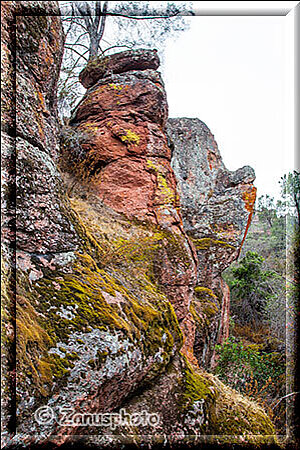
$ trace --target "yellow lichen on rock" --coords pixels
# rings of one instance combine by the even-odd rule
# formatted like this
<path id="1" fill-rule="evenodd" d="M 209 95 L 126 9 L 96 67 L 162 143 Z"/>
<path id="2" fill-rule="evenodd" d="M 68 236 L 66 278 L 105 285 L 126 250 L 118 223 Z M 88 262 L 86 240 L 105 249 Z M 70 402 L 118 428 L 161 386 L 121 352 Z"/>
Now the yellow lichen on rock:
<path id="1" fill-rule="evenodd" d="M 126 132 L 126 134 L 121 136 L 120 139 L 124 142 L 128 144 L 138 145 L 140 141 L 140 136 L 139 136 L 131 130 L 129 129 L 127 129 Z"/>

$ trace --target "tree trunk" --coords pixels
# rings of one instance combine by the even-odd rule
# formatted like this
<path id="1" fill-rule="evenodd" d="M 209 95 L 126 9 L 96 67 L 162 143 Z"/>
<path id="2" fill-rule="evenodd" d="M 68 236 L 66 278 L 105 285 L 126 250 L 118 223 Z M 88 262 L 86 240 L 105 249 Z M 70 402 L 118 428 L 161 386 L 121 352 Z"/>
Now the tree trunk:
<path id="1" fill-rule="evenodd" d="M 97 36 L 92 36 L 91 34 L 90 38 L 89 55 L 89 62 L 95 58 L 97 57 L 98 49 L 99 44 L 98 43 Z"/>

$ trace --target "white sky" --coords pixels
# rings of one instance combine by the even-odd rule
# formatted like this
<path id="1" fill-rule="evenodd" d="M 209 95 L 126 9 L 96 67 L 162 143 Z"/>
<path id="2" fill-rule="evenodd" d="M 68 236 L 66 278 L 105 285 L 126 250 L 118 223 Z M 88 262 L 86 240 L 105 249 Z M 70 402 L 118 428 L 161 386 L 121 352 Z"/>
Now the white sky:
<path id="1" fill-rule="evenodd" d="M 258 189 L 258 195 L 269 194 L 278 197 L 280 192 L 278 181 L 283 174 L 293 169 L 294 160 L 293 137 L 293 69 L 292 63 L 293 41 L 293 23 L 291 13 L 287 16 L 192 16 L 190 29 L 184 33 L 175 41 L 169 42 L 166 49 L 163 73 L 168 99 L 170 117 L 197 117 L 204 121 L 214 134 L 225 164 L 230 171 L 246 165 L 251 165 L 255 170 L 257 178 L 255 184 Z M 194 2 L 197 10 L 219 8 L 247 8 L 259 5 L 260 8 L 293 8 L 299 2 Z"/>

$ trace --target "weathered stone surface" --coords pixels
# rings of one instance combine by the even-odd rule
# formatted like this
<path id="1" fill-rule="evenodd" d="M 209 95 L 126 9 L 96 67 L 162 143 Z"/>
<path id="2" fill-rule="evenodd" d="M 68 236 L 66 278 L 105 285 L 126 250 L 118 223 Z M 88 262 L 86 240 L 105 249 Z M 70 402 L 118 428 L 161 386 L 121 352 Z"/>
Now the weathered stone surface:
<path id="1" fill-rule="evenodd" d="M 32 145 L 26 140 L 21 138 L 17 138 L 16 143 L 17 151 L 16 166 L 17 170 L 16 177 L 16 240 L 17 250 L 29 253 L 47 254 L 50 253 L 61 253 L 75 250 L 77 238 L 75 238 L 75 232 L 67 217 L 67 213 L 63 198 L 63 192 L 61 186 L 62 181 L 56 166 L 50 156 L 45 152 Z"/>
<path id="2" fill-rule="evenodd" d="M 168 119 L 167 129 L 169 137 L 173 143 L 172 165 L 177 179 L 184 227 L 196 248 L 198 262 L 197 275 L 198 293 L 202 294 L 194 299 L 196 309 L 199 302 L 203 304 L 202 310 L 209 319 L 208 329 L 203 328 L 203 321 L 199 319 L 195 345 L 199 361 L 208 365 L 212 362 L 213 347 L 217 340 L 221 341 L 227 334 L 229 316 L 228 311 L 229 306 L 228 289 L 221 278 L 221 274 L 238 255 L 250 224 L 256 195 L 256 188 L 252 185 L 255 178 L 253 169 L 247 166 L 232 172 L 228 171 L 223 164 L 218 147 L 213 135 L 205 124 L 198 119 L 180 118 Z M 208 300 L 209 294 L 211 298 L 211 305 Z"/>
<path id="3" fill-rule="evenodd" d="M 159 58 L 156 50 L 142 49 L 135 50 L 131 50 L 113 54 L 113 55 L 105 57 L 99 57 L 89 63 L 82 71 L 79 75 L 80 81 L 85 88 L 89 88 L 95 84 L 100 79 L 112 74 L 118 74 L 134 70 L 141 70 L 152 69 L 156 70 L 160 64 Z"/>
<path id="4" fill-rule="evenodd" d="M 34 418 L 34 412 L 40 405 L 52 408 L 58 418 L 64 405 L 75 412 L 92 413 L 109 413 L 119 406 L 128 395 L 158 374 L 168 363 L 181 344 L 180 330 L 174 314 L 164 296 L 158 293 L 153 284 L 139 271 L 140 286 L 135 286 L 134 268 L 128 265 L 131 251 L 136 253 L 134 235 L 139 230 L 124 223 L 125 228 L 120 224 L 117 229 L 125 236 L 128 229 L 133 247 L 125 248 L 125 256 L 118 252 L 118 240 L 114 240 L 110 234 L 111 254 L 106 256 L 104 269 L 99 269 L 95 261 L 86 254 L 80 255 L 72 266 L 72 272 L 68 274 L 55 271 L 32 283 L 31 294 L 29 285 L 19 286 L 18 304 L 25 309 L 25 313 L 20 311 L 19 320 L 23 318 L 24 323 L 18 322 L 18 360 L 19 377 L 17 385 L 18 401 L 18 416 L 22 418 L 18 427 L 18 434 L 26 436 L 29 443 L 47 441 L 52 436 L 56 443 L 63 443 L 72 434 L 85 434 L 88 428 L 68 427 L 53 420 L 48 423 L 38 423 Z M 82 220 L 93 217 L 90 204 L 74 199 L 73 206 Z M 36 343 L 42 356 L 36 354 L 26 331 L 27 327 L 32 330 L 40 326 L 41 337 Z M 37 366 L 39 372 L 33 375 L 34 384 L 26 373 L 28 366 Z M 21 353 L 23 340 L 27 341 L 28 356 Z M 31 323 L 25 314 L 33 304 L 36 315 L 31 310 Z M 143 255 L 141 248 L 135 256 L 136 266 Z M 108 212 L 104 209 L 101 217 L 112 222 Z M 102 232 L 101 218 L 97 224 Z M 147 242 L 149 248 L 151 244 L 151 234 Z M 143 261 L 144 270 L 150 264 Z M 26 357 L 31 357 L 30 364 Z"/>
<path id="5" fill-rule="evenodd" d="M 58 11 L 56 2 L 4 2 L 2 13 L 4 48 L 3 68 L 5 83 L 3 97 L 10 99 L 15 118 L 9 115 L 9 108 L 4 108 L 3 120 L 9 146 L 5 145 L 5 202 L 12 202 L 12 208 L 16 208 L 16 230 L 17 250 L 26 252 L 47 253 L 65 252 L 76 249 L 78 240 L 73 229 L 66 218 L 66 199 L 62 199 L 61 179 L 58 170 L 53 161 L 58 156 L 58 126 L 56 110 L 56 88 L 63 47 L 63 31 L 59 20 L 54 16 Z M 12 196 L 15 182 L 17 192 L 16 205 Z M 10 231 L 5 227 L 5 240 Z M 16 21 L 16 34 L 14 35 L 14 21 Z M 4 205 L 9 210 L 8 203 Z"/>
<path id="6" fill-rule="evenodd" d="M 66 217 L 67 200 L 63 195 L 62 182 L 59 171 L 54 162 L 58 154 L 58 126 L 56 110 L 56 88 L 62 54 L 63 34 L 61 23 L 57 16 L 58 6 L 56 2 L 28 2 L 1 2 L 1 29 L 2 45 L 1 72 L 3 79 L 1 94 L 3 102 L 1 111 L 2 127 L 2 215 L 3 225 L 2 232 L 4 283 L 7 298 L 4 307 L 4 315 L 6 323 L 4 329 L 6 333 L 2 379 L 6 384 L 4 390 L 6 396 L 2 422 L 5 429 L 3 434 L 4 444 L 9 437 L 14 425 L 15 403 L 14 393 L 16 389 L 15 341 L 19 337 L 14 323 L 22 322 L 17 310 L 17 317 L 14 316 L 14 306 L 16 291 L 22 281 L 23 273 L 32 283 L 43 276 L 42 269 L 61 267 L 72 259 L 80 241 L 72 225 Z M 35 322 L 28 311 L 24 313 L 28 320 L 28 332 L 31 338 L 26 337 L 22 345 L 28 345 L 27 350 L 39 339 L 38 328 L 29 328 Z M 20 262 L 21 273 L 16 281 L 15 265 Z M 18 390 L 19 377 L 16 382 Z"/>
<path id="7" fill-rule="evenodd" d="M 153 70 L 132 70 L 138 67 L 127 62 L 121 69 L 115 69 L 123 74 L 108 74 L 89 89 L 74 113 L 70 123 L 80 142 L 80 149 L 76 150 L 68 140 L 68 133 L 72 136 L 72 129 L 65 130 L 66 151 L 62 154 L 64 159 L 70 162 L 65 168 L 73 173 L 77 171 L 78 179 L 88 184 L 89 190 L 98 196 L 107 206 L 131 219 L 150 222 L 156 226 L 163 227 L 171 233 L 169 238 L 164 241 L 165 245 L 158 252 L 157 276 L 175 310 L 178 320 L 182 320 L 188 315 L 195 282 L 195 257 L 183 229 L 174 174 L 170 164 L 171 154 L 164 131 L 168 110 L 164 86 L 159 73 Z M 137 52 L 133 51 L 131 57 L 129 52 L 125 52 L 126 61 L 135 61 Z M 118 56 L 105 59 L 108 67 L 115 65 L 115 60 Z M 192 315 L 190 319 L 189 328 L 193 330 Z M 187 342 L 192 342 L 188 337 L 184 348 L 187 348 Z M 192 347 L 188 354 L 192 355 Z M 150 56 L 157 53 L 150 52 Z M 147 67 L 143 64 L 142 69 Z"/>
<path id="8" fill-rule="evenodd" d="M 88 447 L 96 444 L 104 448 L 110 449 L 133 444 L 137 447 L 147 446 L 151 448 L 161 448 L 167 444 L 171 448 L 192 448 L 223 447 L 225 443 L 230 447 L 234 444 L 244 443 L 245 438 L 248 445 L 270 444 L 274 442 L 272 435 L 272 427 L 269 420 L 265 421 L 265 416 L 257 405 L 233 391 L 211 375 L 198 370 L 193 372 L 185 362 L 175 357 L 165 373 L 160 376 L 159 383 L 152 383 L 147 389 L 125 402 L 122 409 L 116 410 L 116 414 L 123 418 L 128 414 L 135 419 L 131 425 L 129 421 L 121 426 L 101 427 L 95 430 L 95 435 L 83 437 L 82 444 Z M 248 434 L 247 438 L 239 436 L 241 428 L 246 428 Z M 109 440 L 102 438 L 105 434 L 109 436 Z M 148 420 L 142 421 L 149 416 Z"/>
<path id="9" fill-rule="evenodd" d="M 77 108 L 69 124 L 76 126 L 76 131 L 81 139 L 80 170 L 89 172 L 89 184 L 94 187 L 100 197 L 109 206 L 132 217 L 149 218 L 157 224 L 157 216 L 163 208 L 168 210 L 168 225 L 175 224 L 180 221 L 177 210 L 179 205 L 176 193 L 176 184 L 173 172 L 170 166 L 170 150 L 167 144 L 167 140 L 162 128 L 166 121 L 168 108 L 163 83 L 158 72 L 151 70 L 132 72 L 111 76 L 90 89 Z M 76 155 L 70 153 L 70 157 L 74 159 L 73 163 L 77 164 Z"/>
<path id="10" fill-rule="evenodd" d="M 1 5 L 1 72 L 2 76 L 1 95 L 1 111 L 2 125 L 6 131 L 15 132 L 16 124 L 16 119 L 20 126 L 29 121 L 23 120 L 20 116 L 22 111 L 25 115 L 25 119 L 29 113 L 35 115 L 35 121 L 39 121 L 41 130 L 46 127 L 47 118 L 51 123 L 55 118 L 56 87 L 60 63 L 62 55 L 62 43 L 63 37 L 61 25 L 55 17 L 58 13 L 58 4 L 54 1 L 45 2 L 41 1 L 3 1 Z M 29 137 L 33 130 L 29 128 L 27 134 Z M 29 127 L 35 125 L 32 123 L 28 123 Z M 30 102 L 27 96 L 31 95 Z M 16 100 L 18 103 L 16 111 Z"/>
<path id="11" fill-rule="evenodd" d="M 128 107 L 118 110 L 118 101 L 107 98 L 105 114 L 95 105 L 92 115 L 97 129 L 88 126 L 88 107 L 68 137 L 60 159 L 61 167 L 70 171 L 61 176 L 57 166 L 57 124 L 55 106 L 55 89 L 61 52 L 62 34 L 59 17 L 54 15 L 56 2 L 6 2 L 5 29 L 6 48 L 5 69 L 9 77 L 15 7 L 19 8 L 18 27 L 26 41 L 18 54 L 20 64 L 17 106 L 21 112 L 16 128 L 9 110 L 5 112 L 6 130 L 4 156 L 5 168 L 3 201 L 7 212 L 5 220 L 4 302 L 6 343 L 15 340 L 16 366 L 9 357 L 9 344 L 4 353 L 4 381 L 16 379 L 15 387 L 17 427 L 14 431 L 9 420 L 15 403 L 4 400 L 4 444 L 9 448 L 32 448 L 33 444 L 61 445 L 82 439 L 88 445 L 110 448 L 123 444 L 121 436 L 127 433 L 127 443 L 156 444 L 156 430 L 164 441 L 176 444 L 187 440 L 192 444 L 191 434 L 273 434 L 272 424 L 260 408 L 250 402 L 246 402 L 207 374 L 194 370 L 188 361 L 197 365 L 193 352 L 194 335 L 199 315 L 193 305 L 193 288 L 196 281 L 195 253 L 183 229 L 174 174 L 170 165 L 170 154 L 163 128 L 167 110 L 164 91 L 154 81 L 157 74 L 150 70 L 126 73 L 132 82 L 132 94 L 127 99 Z M 121 411 L 124 406 L 132 413 L 145 410 L 159 414 L 158 429 L 137 425 L 126 427 L 93 427 L 89 423 L 60 423 L 65 412 L 91 415 Z M 15 244 L 12 222 L 14 205 L 12 191 L 17 187 L 17 254 L 16 290 L 10 270 L 8 245 Z M 134 94 L 134 82 L 144 84 L 138 88 L 138 100 Z M 240 412 L 243 418 L 237 425 L 234 419 Z M 159 105 L 159 89 L 165 104 Z M 17 163 L 16 171 L 11 163 L 15 155 Z M 145 102 L 147 108 L 143 112 L 143 94 Z M 22 19 L 22 11 L 29 15 Z M 17 186 L 12 183 L 17 175 Z"/>
<path id="12" fill-rule="evenodd" d="M 213 245 L 220 246 L 215 241 L 223 241 L 225 250 L 231 253 L 240 248 L 249 216 L 254 206 L 256 189 L 252 186 L 255 176 L 253 169 L 247 166 L 234 172 L 227 171 L 223 163 L 217 145 L 212 134 L 206 125 L 198 119 L 191 119 L 182 118 L 168 120 L 168 133 L 174 144 L 172 159 L 172 166 L 176 175 L 181 201 L 181 208 L 185 228 L 194 240 L 200 240 L 208 237 L 211 241 L 196 242 L 196 246 L 209 247 Z M 209 284 L 212 278 L 207 279 L 207 273 L 204 274 L 202 267 L 198 277 L 206 278 Z M 225 269 L 221 265 L 216 269 L 220 272 Z M 222 258 L 215 258 L 217 263 Z M 230 261 L 223 262 L 228 265 Z"/>
<path id="13" fill-rule="evenodd" d="M 132 121 L 138 122 L 145 121 L 155 123 L 164 126 L 166 122 L 168 113 L 168 109 L 164 85 L 159 72 L 150 69 L 143 71 L 132 71 L 121 74 L 111 75 L 100 81 L 89 89 L 76 109 L 71 119 L 70 124 L 86 122 L 93 122 L 95 118 L 102 120 L 108 117 L 122 117 L 122 111 Z"/>

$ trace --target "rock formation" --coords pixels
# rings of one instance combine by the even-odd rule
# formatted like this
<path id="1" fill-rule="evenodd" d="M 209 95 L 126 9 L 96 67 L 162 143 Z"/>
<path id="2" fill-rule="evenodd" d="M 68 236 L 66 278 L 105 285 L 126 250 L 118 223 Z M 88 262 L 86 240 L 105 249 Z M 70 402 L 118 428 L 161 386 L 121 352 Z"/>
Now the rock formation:
<path id="1" fill-rule="evenodd" d="M 181 201 L 181 211 L 183 219 L 184 228 L 195 246 L 198 258 L 196 295 L 193 302 L 193 306 L 198 313 L 194 351 L 201 365 L 209 366 L 213 361 L 213 350 L 215 345 L 228 337 L 230 296 L 228 287 L 220 275 L 238 256 L 250 224 L 256 196 L 256 188 L 252 185 L 255 178 L 253 169 L 247 166 L 232 172 L 228 171 L 223 164 L 217 144 L 211 132 L 205 124 L 198 119 L 179 118 L 168 120 L 168 135 L 173 147 L 172 164 L 178 182 L 177 186 Z"/>
<path id="2" fill-rule="evenodd" d="M 55 94 L 63 43 L 63 34 L 56 2 L 25 2 L 4 2 L 2 19 L 4 46 L 3 71 L 6 78 L 4 120 L 5 124 L 4 161 L 5 188 L 3 200 L 6 211 L 4 222 L 5 327 L 4 378 L 7 393 L 4 400 L 4 444 L 9 448 L 49 443 L 56 446 L 79 439 L 82 446 L 96 445 L 110 449 L 127 442 L 142 445 L 167 442 L 171 444 L 211 442 L 210 435 L 216 435 L 214 442 L 238 441 L 248 435 L 247 442 L 273 441 L 274 429 L 268 417 L 256 404 L 242 397 L 199 368 L 193 353 L 197 313 L 192 291 L 196 283 L 196 255 L 183 227 L 175 177 L 170 163 L 171 154 L 164 128 L 167 118 L 166 94 L 157 68 L 158 60 L 156 52 L 144 51 L 116 55 L 96 62 L 85 70 L 82 79 L 90 88 L 74 113 L 69 127 L 63 133 L 62 146 L 59 154 Z M 155 425 L 138 421 L 114 424 L 110 418 L 123 413 L 156 414 Z M 89 422 L 92 416 L 113 413 L 100 425 Z M 14 187 L 17 187 L 16 204 L 16 240 L 14 232 Z M 15 100 L 17 121 L 10 112 Z M 18 80 L 16 93 L 13 89 L 14 73 Z M 16 349 L 16 361 L 12 356 L 12 349 Z M 14 44 L 14 21 L 17 32 Z M 18 264 L 14 273 L 14 258 Z"/>
<path id="3" fill-rule="evenodd" d="M 64 158 L 67 172 L 77 175 L 78 181 L 84 180 L 90 192 L 94 193 L 105 205 L 122 214 L 129 220 L 136 219 L 162 229 L 166 235 L 163 246 L 157 254 L 157 263 L 155 273 L 174 308 L 178 320 L 183 322 L 181 327 L 184 334 L 191 331 L 192 327 L 186 328 L 186 320 L 194 321 L 189 313 L 189 307 L 192 300 L 196 276 L 195 256 L 183 228 L 175 177 L 170 163 L 171 154 L 164 131 L 168 110 L 164 85 L 159 73 L 153 69 L 160 64 L 156 51 L 144 50 L 119 53 L 105 59 L 106 67 L 113 68 L 113 75 L 111 70 L 103 71 L 103 60 L 86 67 L 80 77 L 86 86 L 86 80 L 95 79 L 95 84 L 91 86 L 78 106 L 70 122 L 72 129 L 67 130 Z M 80 141 L 80 151 L 75 155 L 68 139 L 75 131 Z M 192 351 L 185 336 L 185 346 L 188 356 L 193 359 Z"/>
<path id="4" fill-rule="evenodd" d="M 56 164 L 59 148 L 58 141 L 59 133 L 56 109 L 56 88 L 63 50 L 64 37 L 61 24 L 57 17 L 58 9 L 56 2 L 1 2 L 1 27 L 2 45 L 1 71 L 3 79 L 1 95 L 2 107 L 1 111 L 2 125 L 2 246 L 4 284 L 3 315 L 6 346 L 2 354 L 3 381 L 6 385 L 4 392 L 9 388 L 11 395 L 3 398 L 3 427 L 14 429 L 15 404 L 18 398 L 30 399 L 30 392 L 26 393 L 26 384 L 32 384 L 33 373 L 37 373 L 38 367 L 33 365 L 40 356 L 39 346 L 35 344 L 43 339 L 42 329 L 37 326 L 36 319 L 38 315 L 22 295 L 21 280 L 23 274 L 28 283 L 26 297 L 31 289 L 31 283 L 40 278 L 48 267 L 62 267 L 72 259 L 79 242 L 73 226 L 66 217 L 67 201 L 62 188 L 62 180 Z M 30 346 L 36 346 L 36 355 L 32 363 Z M 20 379 L 27 379 L 20 389 Z M 16 284 L 16 263 L 18 268 L 18 280 Z M 28 379 L 28 373 L 31 369 L 31 374 Z"/>

